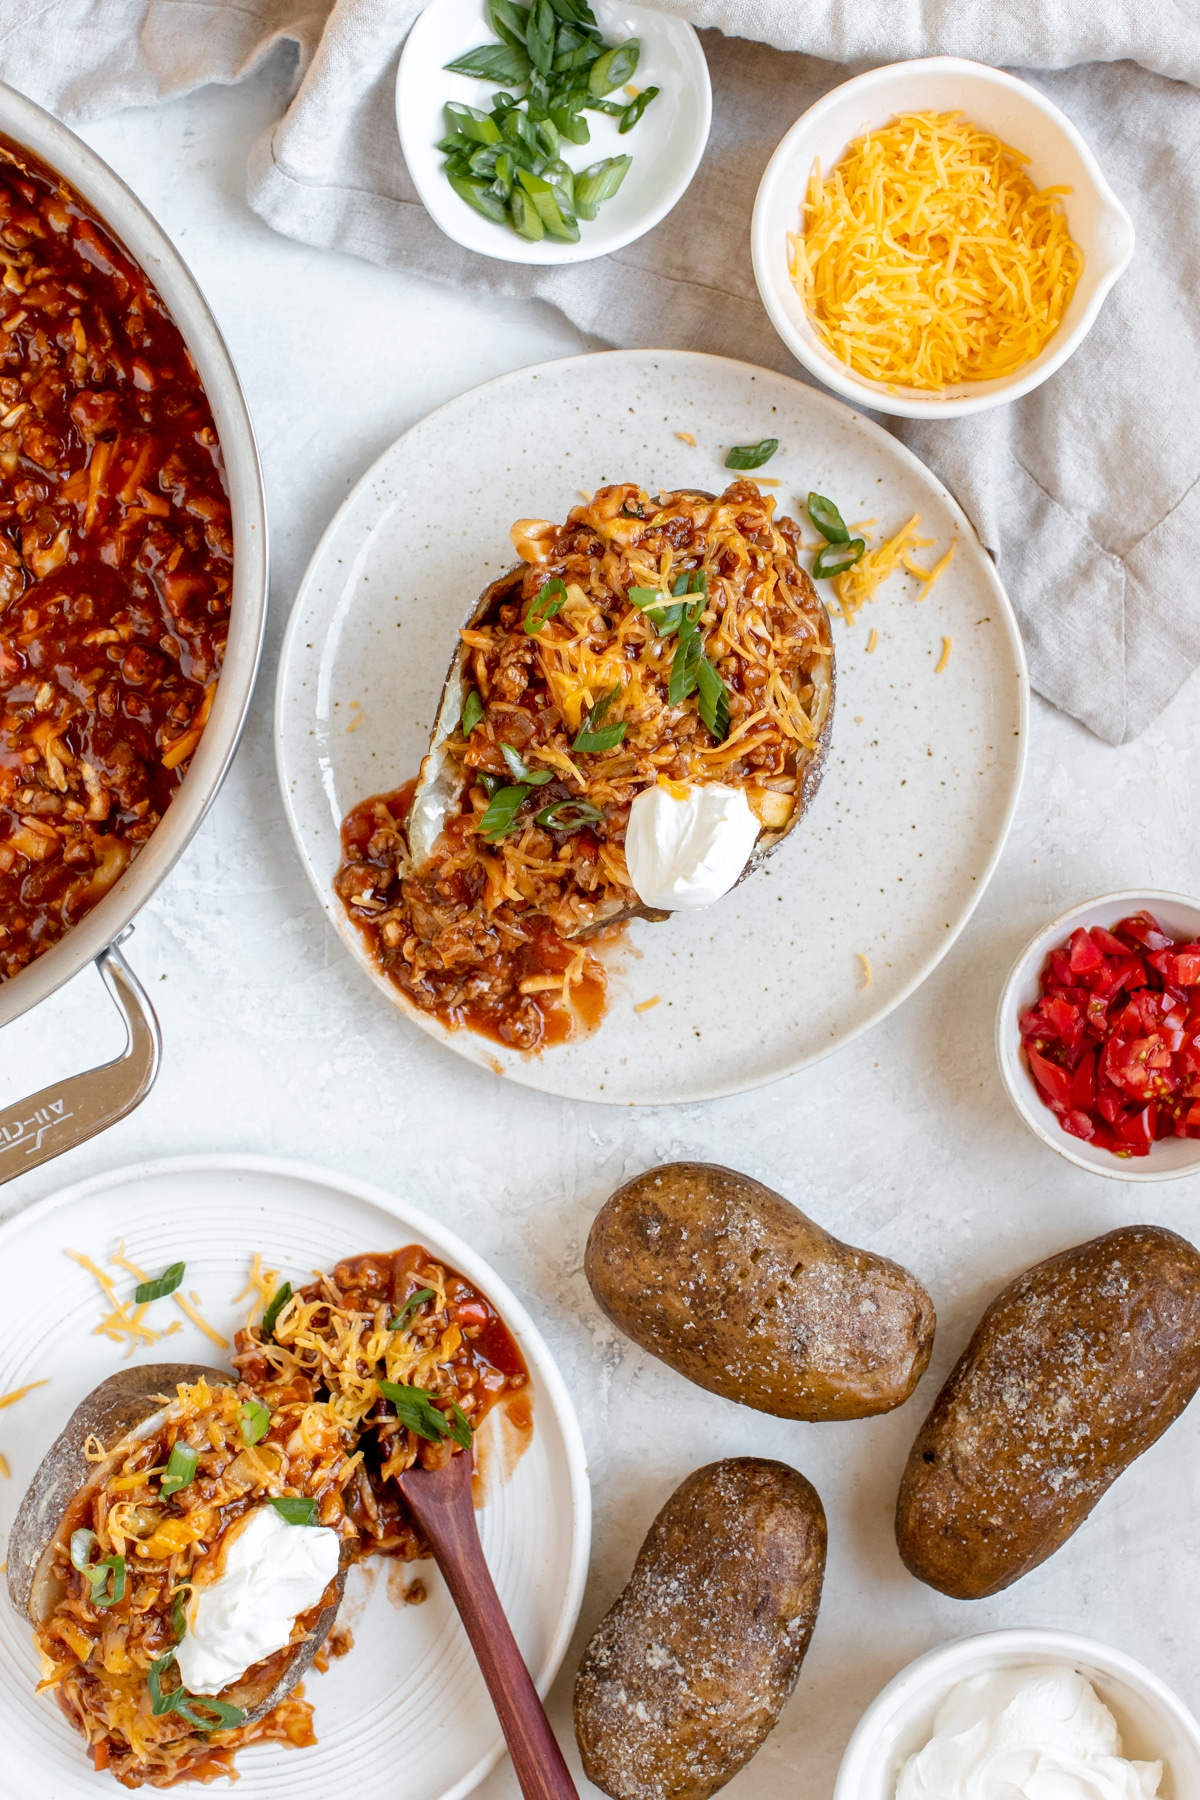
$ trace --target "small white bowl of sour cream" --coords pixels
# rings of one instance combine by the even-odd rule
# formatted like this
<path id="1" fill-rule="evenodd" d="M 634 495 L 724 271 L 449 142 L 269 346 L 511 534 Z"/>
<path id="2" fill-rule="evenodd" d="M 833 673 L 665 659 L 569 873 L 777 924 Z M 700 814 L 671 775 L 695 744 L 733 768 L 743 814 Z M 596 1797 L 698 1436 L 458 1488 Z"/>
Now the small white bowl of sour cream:
<path id="1" fill-rule="evenodd" d="M 751 231 L 753 267 L 760 294 L 774 327 L 792 354 L 821 382 L 854 405 L 908 418 L 959 418 L 1018 398 L 1042 383 L 1064 363 L 1091 329 L 1107 293 L 1132 259 L 1135 237 L 1132 219 L 1108 183 L 1093 152 L 1069 118 L 1029 82 L 980 63 L 954 57 L 935 57 L 882 66 L 842 83 L 808 109 L 781 140 L 762 177 L 755 204 Z M 815 159 L 827 173 L 842 160 L 852 140 L 902 113 L 953 112 L 1029 156 L 1028 172 L 1038 187 L 1069 186 L 1063 205 L 1070 233 L 1084 255 L 1084 268 L 1059 327 L 1035 358 L 1003 377 L 931 391 L 887 385 L 860 375 L 827 348 L 813 325 L 789 270 L 788 235 L 801 229 L 803 205 Z"/>
<path id="2" fill-rule="evenodd" d="M 900 1672 L 871 1703 L 852 1735 L 839 1770 L 833 1800 L 895 1800 L 904 1762 L 926 1746 L 934 1734 L 936 1715 L 953 1688 L 970 1677 L 1049 1665 L 1066 1665 L 1083 1675 L 1118 1723 L 1124 1758 L 1164 1765 L 1157 1800 L 1194 1800 L 1200 1793 L 1200 1725 L 1174 1693 L 1146 1667 L 1124 1653 L 1098 1641 L 1066 1631 L 1036 1628 L 1013 1628 L 953 1641 L 924 1654 Z"/>

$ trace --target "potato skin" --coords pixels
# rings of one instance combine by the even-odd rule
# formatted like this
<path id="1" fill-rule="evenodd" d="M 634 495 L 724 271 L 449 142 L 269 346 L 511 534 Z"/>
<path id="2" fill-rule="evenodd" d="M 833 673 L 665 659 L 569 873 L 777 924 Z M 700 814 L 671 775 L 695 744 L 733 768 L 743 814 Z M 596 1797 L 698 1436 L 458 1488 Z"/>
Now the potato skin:
<path id="1" fill-rule="evenodd" d="M 888 1259 L 840 1242 L 767 1186 L 720 1165 L 684 1162 L 655 1167 L 621 1186 L 598 1212 L 589 1234 L 584 1267 L 593 1295 L 610 1320 L 639 1345 L 706 1390 L 776 1416 L 812 1421 L 847 1420 L 888 1412 L 907 1400 L 928 1366 L 936 1324 L 933 1302 L 914 1276 Z"/>
<path id="2" fill-rule="evenodd" d="M 914 1576 L 954 1598 L 983 1598 L 1009 1586 L 1052 1555 L 1082 1523 L 1114 1480 L 1168 1428 L 1200 1388 L 1200 1252 L 1184 1238 L 1162 1227 L 1134 1226 L 1116 1230 L 1050 1258 L 1021 1274 L 993 1300 L 938 1397 L 910 1452 L 898 1498 L 895 1530 L 900 1554 Z"/>
<path id="3" fill-rule="evenodd" d="M 817 1618 L 826 1558 L 826 1519 L 818 1494 L 802 1475 L 781 1462 L 748 1457 L 712 1463 L 688 1476 L 659 1512 L 641 1548 L 628 1584 L 593 1635 L 581 1662 L 574 1689 L 574 1725 L 587 1777 L 615 1800 L 706 1800 L 753 1756 L 776 1723 L 797 1678 Z"/>

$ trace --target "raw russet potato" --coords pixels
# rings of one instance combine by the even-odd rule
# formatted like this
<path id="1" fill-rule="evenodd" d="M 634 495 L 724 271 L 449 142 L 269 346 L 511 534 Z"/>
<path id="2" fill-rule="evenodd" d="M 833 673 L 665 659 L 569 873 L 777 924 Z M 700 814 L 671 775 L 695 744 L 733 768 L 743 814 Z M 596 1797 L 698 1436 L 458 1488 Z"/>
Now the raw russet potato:
<path id="1" fill-rule="evenodd" d="M 897 1504 L 896 1531 L 901 1557 L 915 1577 L 961 1600 L 986 1597 L 1011 1585 L 1056 1552 L 1079 1527 L 1115 1479 L 1181 1414 L 1200 1386 L 1200 1251 L 1174 1231 L 1152 1226 L 1129 1226 L 1074 1247 L 1025 1271 L 992 1301 L 934 1405 L 909 1454 Z"/>
<path id="2" fill-rule="evenodd" d="M 574 1688 L 575 1729 L 587 1777 L 615 1800 L 706 1800 L 752 1758 L 775 1724 L 794 1686 L 816 1622 L 826 1559 L 826 1519 L 818 1494 L 802 1475 L 778 1461 L 747 1457 L 716 1462 L 690 1474 L 662 1508 L 643 1543 L 627 1585 L 597 1629 L 584 1654 Z"/>
<path id="3" fill-rule="evenodd" d="M 213 1386 L 229 1386 L 234 1379 L 230 1372 L 189 1364 L 150 1364 L 121 1370 L 105 1380 L 80 1403 L 41 1462 L 22 1501 L 9 1538 L 7 1561 L 8 1592 L 14 1606 L 35 1624 L 51 1615 L 62 1595 L 52 1570 L 54 1546 L 79 1522 L 75 1499 L 110 1479 L 128 1451 L 130 1439 L 155 1429 L 164 1409 L 162 1395 L 171 1396 L 180 1383 L 193 1384 L 203 1379 Z M 222 1691 L 222 1698 L 246 1712 L 245 1724 L 255 1723 L 287 1696 L 304 1675 L 334 1624 L 349 1558 L 344 1545 L 342 1567 L 337 1578 L 337 1602 L 324 1608 L 308 1638 L 291 1648 L 282 1674 L 276 1657 L 271 1660 L 265 1676 L 250 1674 Z M 110 1451 L 103 1462 L 89 1462 L 84 1448 L 93 1435 Z"/>
<path id="4" fill-rule="evenodd" d="M 854 1419 L 887 1412 L 907 1400 L 928 1365 L 936 1324 L 933 1301 L 913 1275 L 888 1259 L 838 1241 L 771 1188 L 719 1165 L 683 1162 L 653 1168 L 618 1189 L 596 1215 L 585 1254 L 585 1272 L 599 1306 L 626 1335 L 690 1380 L 724 1397 L 781 1417 L 814 1421 Z"/>

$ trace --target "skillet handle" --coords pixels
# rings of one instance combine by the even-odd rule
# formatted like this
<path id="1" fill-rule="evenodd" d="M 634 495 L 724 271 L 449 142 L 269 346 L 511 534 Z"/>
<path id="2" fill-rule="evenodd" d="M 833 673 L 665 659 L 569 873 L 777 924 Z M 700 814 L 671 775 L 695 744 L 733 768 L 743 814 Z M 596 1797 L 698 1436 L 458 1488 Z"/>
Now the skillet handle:
<path id="1" fill-rule="evenodd" d="M 159 1024 L 144 990 L 117 948 L 120 938 L 97 956 L 95 964 L 127 1026 L 127 1044 L 122 1056 L 99 1067 L 58 1082 L 0 1112 L 0 1186 L 93 1137 L 128 1114 L 147 1096 L 157 1075 L 161 1053 Z"/>

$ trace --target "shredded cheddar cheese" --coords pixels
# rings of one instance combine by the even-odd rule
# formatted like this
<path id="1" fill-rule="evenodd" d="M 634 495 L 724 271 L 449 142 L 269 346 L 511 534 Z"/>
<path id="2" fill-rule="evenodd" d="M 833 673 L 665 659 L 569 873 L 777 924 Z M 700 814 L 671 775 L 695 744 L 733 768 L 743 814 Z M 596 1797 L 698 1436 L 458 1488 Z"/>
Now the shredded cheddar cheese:
<path id="1" fill-rule="evenodd" d="M 0 1397 L 0 1410 L 16 1404 L 29 1393 L 39 1387 L 48 1384 L 48 1377 L 41 1380 L 29 1383 Z"/>
<path id="2" fill-rule="evenodd" d="M 872 627 L 866 647 L 867 653 L 874 653 L 878 644 L 878 630 Z"/>
<path id="3" fill-rule="evenodd" d="M 0 1477 L 6 1480 L 11 1479 L 11 1468 L 5 1456 L 0 1452 Z"/>
<path id="4" fill-rule="evenodd" d="M 144 1323 L 150 1302 L 133 1305 L 119 1296 L 112 1278 L 89 1257 L 67 1248 L 65 1253 L 95 1278 L 111 1309 L 94 1329 L 93 1335 L 103 1335 L 116 1343 L 126 1342 L 126 1357 L 142 1343 L 152 1344 L 167 1336 L 176 1334 L 182 1327 L 177 1319 L 161 1331 Z M 177 1292 L 169 1296 L 217 1348 L 228 1349 L 229 1342 L 211 1327 L 191 1302 Z M 133 1276 L 140 1283 L 150 1279 L 145 1271 L 126 1257 L 122 1240 L 116 1254 L 109 1258 L 111 1264 Z"/>
<path id="5" fill-rule="evenodd" d="M 639 1003 L 635 1004 L 634 1011 L 639 1014 L 646 1012 L 661 1003 L 661 996 L 656 995 Z"/>
<path id="6" fill-rule="evenodd" d="M 875 598 L 877 591 L 890 576 L 902 569 L 921 582 L 923 591 L 916 597 L 923 600 L 952 561 L 957 545 L 956 541 L 933 568 L 925 568 L 912 558 L 912 550 L 934 546 L 936 539 L 917 536 L 921 523 L 921 514 L 913 514 L 899 531 L 875 548 L 865 552 L 858 562 L 833 579 L 832 588 L 840 611 L 847 623 L 852 623 L 864 603 Z"/>
<path id="7" fill-rule="evenodd" d="M 1007 376 L 1036 358 L 1059 327 L 1082 270 L 1084 256 L 1070 234 L 1061 199 L 1069 187 L 1036 188 L 1024 168 L 1029 157 L 951 113 L 898 114 L 887 126 L 859 137 L 829 176 L 815 163 L 803 205 L 803 232 L 789 235 L 790 272 L 819 337 L 837 358 L 870 381 L 928 391 Z"/>
<path id="8" fill-rule="evenodd" d="M 856 954 L 862 966 L 863 975 L 862 988 L 865 989 L 871 987 L 873 980 L 873 969 L 870 959 L 866 953 L 860 951 Z"/>
<path id="9" fill-rule="evenodd" d="M 685 431 L 676 431 L 676 438 L 692 447 L 696 447 L 696 439 L 692 433 Z M 590 495 L 586 497 L 590 500 Z"/>
<path id="10" fill-rule="evenodd" d="M 266 1309 L 279 1286 L 279 1274 L 277 1270 L 263 1268 L 261 1254 L 254 1252 L 246 1284 L 233 1299 L 235 1306 L 252 1297 L 247 1326 Z"/>
<path id="11" fill-rule="evenodd" d="M 942 640 L 943 646 L 941 656 L 935 668 L 935 673 L 939 674 L 944 671 L 948 663 L 952 648 L 952 637 L 944 636 Z"/>

